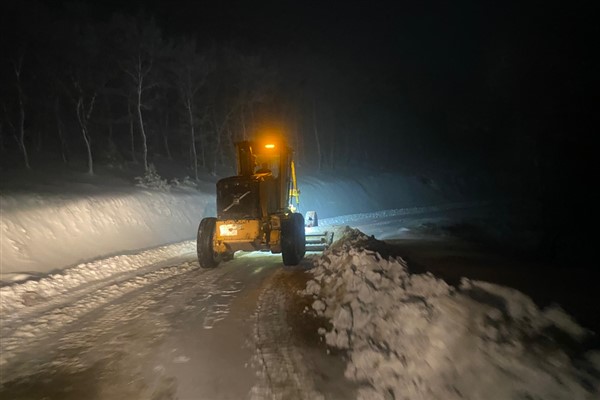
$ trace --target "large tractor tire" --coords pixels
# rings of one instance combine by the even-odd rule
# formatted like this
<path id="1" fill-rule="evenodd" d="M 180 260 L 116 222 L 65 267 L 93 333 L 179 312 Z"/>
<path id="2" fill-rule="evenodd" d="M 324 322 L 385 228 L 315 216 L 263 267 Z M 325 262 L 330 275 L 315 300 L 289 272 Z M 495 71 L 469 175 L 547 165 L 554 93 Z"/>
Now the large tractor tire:
<path id="1" fill-rule="evenodd" d="M 220 255 L 213 250 L 213 243 L 216 227 L 216 218 L 213 217 L 203 218 L 199 226 L 197 237 L 197 252 L 199 264 L 203 268 L 213 268 L 217 267 L 221 260 Z"/>
<path id="2" fill-rule="evenodd" d="M 281 242 L 283 264 L 286 266 L 294 266 L 299 264 L 305 254 L 305 242 L 304 217 L 299 213 L 293 213 L 289 219 L 282 221 Z"/>

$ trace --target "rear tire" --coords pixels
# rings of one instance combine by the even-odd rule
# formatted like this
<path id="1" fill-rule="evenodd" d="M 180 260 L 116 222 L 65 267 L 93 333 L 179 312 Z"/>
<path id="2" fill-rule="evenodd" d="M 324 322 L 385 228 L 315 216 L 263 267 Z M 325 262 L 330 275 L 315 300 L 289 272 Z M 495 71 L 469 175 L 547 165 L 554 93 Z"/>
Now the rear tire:
<path id="1" fill-rule="evenodd" d="M 282 221 L 281 241 L 283 264 L 286 266 L 294 266 L 299 264 L 305 254 L 305 241 L 304 218 L 301 213 L 293 213 L 289 219 Z"/>
<path id="2" fill-rule="evenodd" d="M 199 226 L 197 237 L 197 254 L 199 263 L 202 268 L 215 268 L 220 262 L 221 256 L 213 250 L 213 242 L 216 229 L 216 218 L 213 217 L 203 218 Z"/>

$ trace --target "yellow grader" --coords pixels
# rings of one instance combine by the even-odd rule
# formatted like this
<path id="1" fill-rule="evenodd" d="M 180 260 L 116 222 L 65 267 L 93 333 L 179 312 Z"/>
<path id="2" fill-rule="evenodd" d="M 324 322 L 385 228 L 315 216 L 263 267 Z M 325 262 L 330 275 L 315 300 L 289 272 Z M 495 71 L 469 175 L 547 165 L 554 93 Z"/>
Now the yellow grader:
<path id="1" fill-rule="evenodd" d="M 204 268 L 215 268 L 220 262 L 232 259 L 236 251 L 269 251 L 274 254 L 281 253 L 285 267 L 299 264 L 307 250 L 320 250 L 330 245 L 333 239 L 333 232 L 318 232 L 307 235 L 305 231 L 305 218 L 298 211 L 300 193 L 298 189 L 292 150 L 283 140 L 258 140 L 236 142 L 237 175 L 218 180 L 216 187 L 217 218 L 209 217 L 202 219 L 197 233 L 197 253 L 200 266 Z M 307 212 L 308 226 L 312 227 L 317 225 L 316 212 Z"/>

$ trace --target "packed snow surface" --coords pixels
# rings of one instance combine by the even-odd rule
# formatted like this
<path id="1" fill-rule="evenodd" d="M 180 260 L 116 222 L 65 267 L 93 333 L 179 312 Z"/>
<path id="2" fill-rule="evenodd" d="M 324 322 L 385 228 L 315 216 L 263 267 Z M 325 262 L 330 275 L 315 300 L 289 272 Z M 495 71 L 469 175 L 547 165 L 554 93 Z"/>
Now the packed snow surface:
<path id="1" fill-rule="evenodd" d="M 349 357 L 346 378 L 365 384 L 359 392 L 360 399 L 598 399 L 600 395 L 600 356 L 598 352 L 578 353 L 576 344 L 590 334 L 558 307 L 539 309 L 529 297 L 513 289 L 489 283 L 464 279 L 457 289 L 430 274 L 411 274 L 402 258 L 385 259 L 378 253 L 368 249 L 372 238 L 348 227 L 343 238 L 317 260 L 304 293 L 315 297 L 312 306 L 317 314 L 328 319 L 331 326 L 318 329 L 330 346 L 348 351 Z"/>

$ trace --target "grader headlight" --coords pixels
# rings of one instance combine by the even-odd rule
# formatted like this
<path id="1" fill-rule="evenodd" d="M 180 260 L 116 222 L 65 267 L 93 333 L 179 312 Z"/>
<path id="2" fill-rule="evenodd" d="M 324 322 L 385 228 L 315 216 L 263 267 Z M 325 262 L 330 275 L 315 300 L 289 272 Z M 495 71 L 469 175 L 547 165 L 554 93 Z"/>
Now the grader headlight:
<path id="1" fill-rule="evenodd" d="M 242 226 L 238 224 L 221 224 L 219 227 L 219 232 L 221 237 L 236 236 L 238 235 L 238 229 L 239 231 L 242 227 Z"/>

